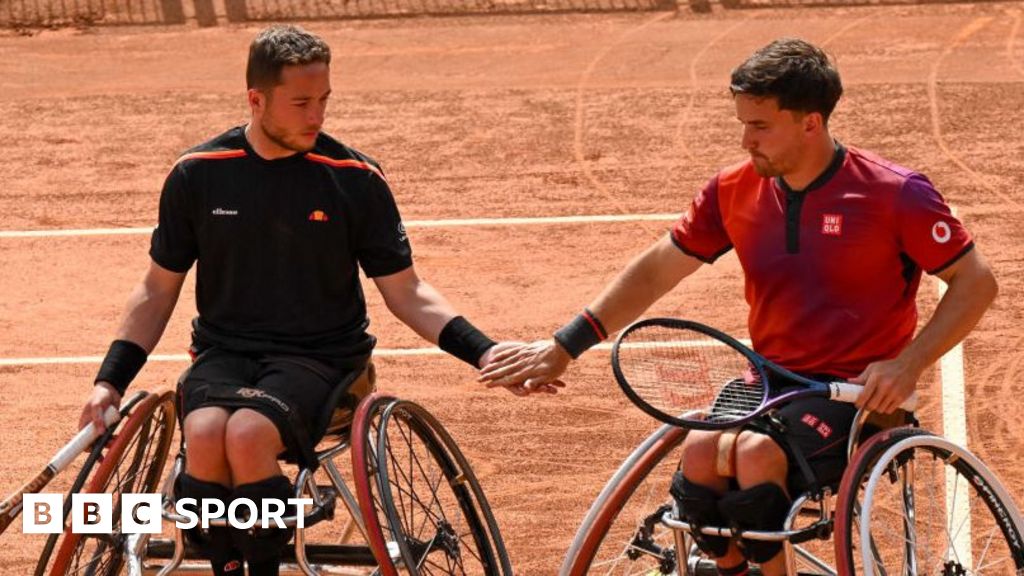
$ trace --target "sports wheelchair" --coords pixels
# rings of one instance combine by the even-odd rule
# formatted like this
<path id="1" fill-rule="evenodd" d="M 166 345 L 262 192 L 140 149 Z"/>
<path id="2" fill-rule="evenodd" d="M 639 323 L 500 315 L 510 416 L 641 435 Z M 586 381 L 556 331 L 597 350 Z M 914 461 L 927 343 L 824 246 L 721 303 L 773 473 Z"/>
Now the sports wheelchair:
<path id="1" fill-rule="evenodd" d="M 887 428 L 868 437 L 863 433 L 869 413 L 857 414 L 848 441 L 849 466 L 839 484 L 796 496 L 781 532 L 742 532 L 744 539 L 783 541 L 788 574 L 803 576 L 852 576 L 856 574 L 887 576 L 1024 576 L 1024 520 L 1006 489 L 980 460 L 964 448 L 911 424 Z M 665 424 L 640 444 L 605 485 L 583 520 L 560 569 L 561 576 L 639 574 L 648 575 L 713 576 L 719 574 L 713 561 L 700 553 L 691 532 L 698 528 L 703 534 L 730 537 L 737 535 L 728 527 L 693 527 L 682 521 L 677 506 L 669 494 L 669 483 L 680 462 L 680 448 L 688 430 Z"/>
<path id="2" fill-rule="evenodd" d="M 362 383 L 340 389 L 323 410 L 327 433 L 315 450 L 318 467 L 299 467 L 294 479 L 295 497 L 314 501 L 304 514 L 304 528 L 297 528 L 295 515 L 283 517 L 286 527 L 295 527 L 294 541 L 285 548 L 281 575 L 371 574 L 384 576 L 425 574 L 511 576 L 512 572 L 502 536 L 475 474 L 450 435 L 433 416 L 417 404 L 373 392 L 372 364 Z M 69 520 L 63 533 L 49 536 L 34 575 L 144 576 L 187 573 L 210 574 L 210 568 L 176 526 L 172 488 L 175 478 L 185 469 L 186 447 L 179 439 L 177 456 L 168 462 L 177 421 L 175 393 L 138 393 L 123 403 L 121 422 L 97 440 L 69 492 L 112 493 L 114 505 L 113 534 L 73 534 Z M 126 534 L 120 533 L 120 495 L 128 493 L 157 493 L 163 494 L 163 534 Z M 345 455 L 351 456 L 351 467 L 338 465 Z M 65 519 L 71 500 L 65 498 Z"/>

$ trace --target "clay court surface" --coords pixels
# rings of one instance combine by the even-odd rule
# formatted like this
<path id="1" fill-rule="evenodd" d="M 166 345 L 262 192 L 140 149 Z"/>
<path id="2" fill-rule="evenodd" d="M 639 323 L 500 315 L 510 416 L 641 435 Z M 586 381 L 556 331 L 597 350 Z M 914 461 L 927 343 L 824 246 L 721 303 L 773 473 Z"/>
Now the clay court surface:
<path id="1" fill-rule="evenodd" d="M 417 255 L 418 270 L 472 320 L 498 338 L 537 339 L 569 319 L 637 252 L 664 233 L 670 221 L 416 226 L 422 220 L 679 213 L 716 168 L 744 158 L 726 84 L 729 71 L 749 53 L 779 35 L 798 35 L 825 45 L 836 55 L 848 90 L 833 120 L 833 131 L 843 142 L 874 150 L 929 175 L 962 216 L 1001 281 L 1001 297 L 964 346 L 968 443 L 1008 484 L 1018 503 L 1024 502 L 1024 427 L 1021 423 L 1024 359 L 1024 153 L 1019 112 L 1024 108 L 1024 3 L 727 11 L 697 17 L 687 12 L 308 23 L 334 47 L 334 94 L 325 130 L 380 160 L 389 174 Z M 258 26 L 207 29 L 154 27 L 47 31 L 32 37 L 0 36 L 0 230 L 9 231 L 152 227 L 162 178 L 181 151 L 247 119 L 243 73 L 247 45 Z M 470 457 L 496 510 L 518 574 L 553 575 L 588 505 L 626 454 L 656 425 L 622 397 L 610 372 L 607 352 L 595 351 L 571 368 L 568 389 L 556 397 L 519 398 L 476 385 L 471 369 L 443 355 L 378 358 L 381 389 L 420 402 L 441 418 Z M 127 294 L 147 266 L 148 234 L 0 238 L 0 360 L 97 356 L 106 351 Z M 0 492 L 6 493 L 36 472 L 72 432 L 97 367 L 96 363 L 36 364 L 0 364 Z M 738 263 L 731 254 L 685 283 L 649 312 L 700 319 L 744 337 L 745 312 Z M 0 575 L 28 575 L 43 541 L 15 527 L 0 540 Z M 421 348 L 427 345 L 390 316 L 371 287 L 371 327 L 383 350 Z M 188 343 L 188 322 L 195 313 L 191 280 L 156 354 L 181 354 Z M 132 387 L 156 390 L 172 386 L 185 362 L 150 362 Z M 940 374 L 932 369 L 922 383 L 924 425 L 941 432 Z M 923 315 L 929 314 L 937 299 L 934 281 L 924 281 L 920 297 Z"/>

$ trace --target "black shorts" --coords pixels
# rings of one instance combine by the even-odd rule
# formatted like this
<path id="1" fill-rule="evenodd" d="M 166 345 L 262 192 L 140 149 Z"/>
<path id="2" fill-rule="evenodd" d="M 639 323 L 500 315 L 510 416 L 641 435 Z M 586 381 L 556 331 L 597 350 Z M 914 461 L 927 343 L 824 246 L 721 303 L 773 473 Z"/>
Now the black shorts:
<path id="1" fill-rule="evenodd" d="M 768 434 L 786 451 L 789 461 L 787 484 L 792 494 L 803 493 L 808 487 L 808 482 L 795 459 L 794 450 L 798 450 L 806 460 L 819 486 L 834 486 L 839 482 L 847 464 L 848 439 L 857 411 L 853 404 L 820 398 L 805 398 L 792 401 L 773 412 L 773 419 L 782 424 L 782 430 L 760 422 L 749 424 L 748 428 Z"/>
<path id="2" fill-rule="evenodd" d="M 182 422 L 189 413 L 203 407 L 223 407 L 231 410 L 243 407 L 255 410 L 274 422 L 288 451 L 285 456 L 293 460 L 304 454 L 308 455 L 322 437 L 330 415 L 329 400 L 337 397 L 338 387 L 350 382 L 364 369 L 344 370 L 312 358 L 274 354 L 239 353 L 212 348 L 199 355 L 179 383 L 179 412 Z"/>

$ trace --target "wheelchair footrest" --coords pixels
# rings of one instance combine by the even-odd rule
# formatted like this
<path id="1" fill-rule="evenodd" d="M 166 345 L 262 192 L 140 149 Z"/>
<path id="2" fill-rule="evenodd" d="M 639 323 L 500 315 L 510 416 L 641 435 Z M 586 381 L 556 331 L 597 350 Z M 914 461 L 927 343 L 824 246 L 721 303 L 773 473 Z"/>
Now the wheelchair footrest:
<path id="1" fill-rule="evenodd" d="M 715 564 L 712 560 L 705 558 L 701 558 L 694 563 L 691 567 L 691 572 L 693 576 L 718 576 L 719 573 Z M 760 570 L 757 566 L 751 565 L 748 574 L 751 576 L 761 576 L 762 574 Z M 799 571 L 796 576 L 821 576 L 821 573 Z"/>
<path id="2" fill-rule="evenodd" d="M 313 564 L 361 566 L 373 566 L 377 565 L 369 546 L 307 544 L 305 548 L 307 560 Z M 146 545 L 146 559 L 170 559 L 174 556 L 175 544 L 174 540 L 168 539 L 151 539 Z M 295 547 L 291 543 L 282 550 L 282 562 L 295 563 Z M 194 546 L 187 544 L 185 552 L 185 560 L 198 560 L 203 558 Z"/>

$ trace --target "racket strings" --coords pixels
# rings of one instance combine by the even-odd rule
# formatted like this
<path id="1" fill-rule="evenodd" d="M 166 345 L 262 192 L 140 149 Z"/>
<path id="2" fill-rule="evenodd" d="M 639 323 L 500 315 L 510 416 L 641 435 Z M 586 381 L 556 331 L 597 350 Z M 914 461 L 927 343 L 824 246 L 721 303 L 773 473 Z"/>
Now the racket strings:
<path id="1" fill-rule="evenodd" d="M 726 423 L 738 420 L 757 410 L 764 399 L 765 385 L 744 355 L 711 336 L 692 330 L 654 325 L 648 325 L 629 333 L 619 346 L 619 367 L 625 379 L 637 395 L 652 407 L 666 414 L 692 420 L 696 419 L 719 423 Z"/>

